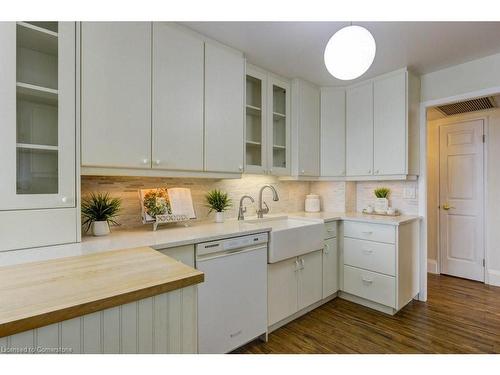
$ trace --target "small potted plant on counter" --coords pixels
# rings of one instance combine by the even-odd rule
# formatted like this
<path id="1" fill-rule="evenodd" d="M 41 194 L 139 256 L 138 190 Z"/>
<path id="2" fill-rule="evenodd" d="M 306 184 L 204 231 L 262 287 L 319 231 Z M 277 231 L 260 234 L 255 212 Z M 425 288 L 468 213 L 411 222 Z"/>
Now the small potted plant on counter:
<path id="1" fill-rule="evenodd" d="M 386 187 L 379 187 L 374 190 L 374 193 L 376 197 L 375 205 L 374 208 L 376 213 L 386 213 L 386 212 L 388 208 L 389 201 L 388 203 L 388 198 L 390 194 L 390 189 Z"/>
<path id="2" fill-rule="evenodd" d="M 228 194 L 217 189 L 210 191 L 206 194 L 207 207 L 209 207 L 209 215 L 213 211 L 215 211 L 215 222 L 220 223 L 224 222 L 224 211 L 231 207 L 232 203 L 228 196 Z"/>
<path id="3" fill-rule="evenodd" d="M 111 198 L 108 193 L 91 193 L 90 195 L 82 200 L 81 207 L 81 211 L 83 219 L 82 222 L 85 232 L 88 232 L 92 227 L 92 232 L 94 236 L 104 236 L 110 233 L 109 223 L 118 225 L 115 219 L 121 207 L 121 200 L 117 198 Z"/>

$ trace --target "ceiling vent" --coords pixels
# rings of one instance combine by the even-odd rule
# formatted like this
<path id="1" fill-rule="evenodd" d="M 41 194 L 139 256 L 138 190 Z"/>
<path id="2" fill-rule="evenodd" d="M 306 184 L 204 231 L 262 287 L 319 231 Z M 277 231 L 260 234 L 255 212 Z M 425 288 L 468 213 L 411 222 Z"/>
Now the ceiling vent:
<path id="1" fill-rule="evenodd" d="M 490 97 L 484 97 L 482 98 L 474 99 L 465 101 L 436 107 L 440 112 L 447 116 L 465 113 L 495 108 L 496 104 L 494 99 Z"/>

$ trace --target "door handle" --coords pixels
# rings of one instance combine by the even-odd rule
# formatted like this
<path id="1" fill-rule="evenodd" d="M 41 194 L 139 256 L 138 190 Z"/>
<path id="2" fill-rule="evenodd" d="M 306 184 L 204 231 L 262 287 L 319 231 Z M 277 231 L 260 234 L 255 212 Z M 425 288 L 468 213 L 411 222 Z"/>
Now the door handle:
<path id="1" fill-rule="evenodd" d="M 456 207 L 452 206 L 451 206 L 447 203 L 443 205 L 442 208 L 447 211 L 451 209 L 453 209 Z"/>

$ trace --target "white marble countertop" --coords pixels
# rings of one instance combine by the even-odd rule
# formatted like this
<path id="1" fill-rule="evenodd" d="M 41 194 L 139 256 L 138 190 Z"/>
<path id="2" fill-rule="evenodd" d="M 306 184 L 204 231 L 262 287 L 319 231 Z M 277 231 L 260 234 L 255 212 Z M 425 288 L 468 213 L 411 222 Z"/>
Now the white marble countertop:
<path id="1" fill-rule="evenodd" d="M 357 212 L 349 212 L 345 213 L 335 212 L 319 212 L 315 213 L 301 212 L 296 212 L 294 213 L 289 213 L 288 216 L 309 219 L 317 219 L 326 222 L 339 220 L 348 221 L 354 221 L 394 225 L 400 225 L 415 220 L 420 220 L 421 216 L 411 215 L 388 216 L 374 215 L 370 215 Z"/>
<path id="2" fill-rule="evenodd" d="M 194 244 L 222 239 L 271 231 L 271 226 L 268 221 L 256 222 L 244 222 L 231 219 L 223 223 L 205 222 L 191 222 L 188 227 L 180 225 L 165 227 L 160 226 L 157 231 L 152 231 L 152 225 L 146 225 L 135 229 L 123 230 L 113 228 L 110 235 L 103 237 L 84 236 L 81 243 L 77 243 L 4 252 L 0 252 L 0 266 L 31 262 L 70 256 L 75 256 L 110 250 L 148 246 L 158 249 L 164 249 L 178 246 Z M 421 218 L 417 216 L 404 216 L 388 217 L 358 213 L 323 212 L 316 213 L 295 212 L 266 215 L 269 219 L 282 217 L 286 217 L 325 222 L 339 220 L 367 222 L 394 225 L 398 225 Z"/>

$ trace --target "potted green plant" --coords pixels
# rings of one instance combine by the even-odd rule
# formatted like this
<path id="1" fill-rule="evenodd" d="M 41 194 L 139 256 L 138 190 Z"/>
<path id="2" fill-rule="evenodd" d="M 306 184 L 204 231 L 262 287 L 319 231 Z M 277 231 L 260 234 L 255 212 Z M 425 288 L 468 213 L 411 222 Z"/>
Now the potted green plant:
<path id="1" fill-rule="evenodd" d="M 374 193 L 376 197 L 375 206 L 374 205 L 375 212 L 380 213 L 386 213 L 387 210 L 389 205 L 388 198 L 390 194 L 390 189 L 386 187 L 379 187 L 374 190 Z"/>
<path id="2" fill-rule="evenodd" d="M 111 198 L 108 193 L 92 193 L 82 200 L 81 206 L 82 222 L 85 232 L 88 232 L 92 227 L 92 232 L 94 236 L 103 236 L 109 234 L 110 230 L 109 227 L 109 223 L 118 225 L 115 219 L 121 207 L 121 200 L 118 198 Z"/>
<path id="3" fill-rule="evenodd" d="M 215 222 L 220 223 L 224 222 L 224 211 L 225 211 L 232 206 L 232 203 L 228 196 L 228 194 L 217 189 L 208 192 L 205 197 L 207 203 L 207 207 L 209 207 L 209 215 L 213 211 L 215 211 Z"/>

